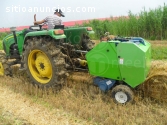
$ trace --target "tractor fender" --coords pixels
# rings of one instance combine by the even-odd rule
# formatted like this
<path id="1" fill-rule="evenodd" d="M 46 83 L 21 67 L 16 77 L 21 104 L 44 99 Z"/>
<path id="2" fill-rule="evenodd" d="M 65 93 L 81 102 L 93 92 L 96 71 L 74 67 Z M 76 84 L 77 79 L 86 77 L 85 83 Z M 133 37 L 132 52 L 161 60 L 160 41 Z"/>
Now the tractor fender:
<path id="1" fill-rule="evenodd" d="M 50 36 L 54 39 L 62 39 L 66 38 L 66 35 L 64 34 L 60 34 L 56 35 L 54 34 L 55 30 L 54 28 L 53 30 L 49 30 L 35 31 L 30 31 L 27 33 L 26 34 L 24 39 L 25 41 L 27 37 L 31 37 L 44 36 Z M 56 30 L 58 30 L 57 28 Z"/>

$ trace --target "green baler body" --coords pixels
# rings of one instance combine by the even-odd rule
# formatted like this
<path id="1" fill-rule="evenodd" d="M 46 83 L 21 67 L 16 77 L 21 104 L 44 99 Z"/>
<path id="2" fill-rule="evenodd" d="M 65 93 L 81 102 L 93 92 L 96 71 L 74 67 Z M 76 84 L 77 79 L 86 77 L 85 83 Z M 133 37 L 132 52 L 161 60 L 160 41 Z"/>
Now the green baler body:
<path id="1" fill-rule="evenodd" d="M 123 81 L 129 85 L 134 88 L 143 82 L 144 82 L 148 74 L 150 68 L 151 56 L 151 44 L 144 40 L 145 44 L 144 46 L 142 43 L 138 44 L 131 42 L 130 42 L 110 41 L 108 42 L 102 42 L 100 43 L 89 52 L 86 55 L 86 57 L 90 74 L 96 76 L 118 80 Z"/>

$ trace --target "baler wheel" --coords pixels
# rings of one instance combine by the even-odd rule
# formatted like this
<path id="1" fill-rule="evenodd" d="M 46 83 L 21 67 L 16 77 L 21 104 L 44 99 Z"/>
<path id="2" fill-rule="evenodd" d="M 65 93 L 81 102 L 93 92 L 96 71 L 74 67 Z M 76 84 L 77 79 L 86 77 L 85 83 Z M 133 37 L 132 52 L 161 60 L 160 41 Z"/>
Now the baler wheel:
<path id="1" fill-rule="evenodd" d="M 119 85 L 115 86 L 112 90 L 111 95 L 115 103 L 122 104 L 130 103 L 133 102 L 134 94 L 133 92 L 128 86 L 124 85 Z"/>

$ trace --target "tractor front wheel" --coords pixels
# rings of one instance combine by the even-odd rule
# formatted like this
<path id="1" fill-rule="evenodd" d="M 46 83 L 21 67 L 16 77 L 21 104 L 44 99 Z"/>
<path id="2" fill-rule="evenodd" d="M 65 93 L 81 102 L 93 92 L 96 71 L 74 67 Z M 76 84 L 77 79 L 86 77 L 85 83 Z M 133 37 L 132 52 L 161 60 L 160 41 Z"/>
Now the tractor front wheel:
<path id="1" fill-rule="evenodd" d="M 114 102 L 120 104 L 124 104 L 128 103 L 133 102 L 134 94 L 133 92 L 128 86 L 124 85 L 119 85 L 115 86 L 112 90 L 111 95 L 114 100 Z"/>
<path id="2" fill-rule="evenodd" d="M 0 76 L 4 76 L 4 75 L 8 76 L 12 76 L 12 69 L 11 69 L 9 61 L 6 59 L 6 54 L 4 52 L 0 52 Z"/>

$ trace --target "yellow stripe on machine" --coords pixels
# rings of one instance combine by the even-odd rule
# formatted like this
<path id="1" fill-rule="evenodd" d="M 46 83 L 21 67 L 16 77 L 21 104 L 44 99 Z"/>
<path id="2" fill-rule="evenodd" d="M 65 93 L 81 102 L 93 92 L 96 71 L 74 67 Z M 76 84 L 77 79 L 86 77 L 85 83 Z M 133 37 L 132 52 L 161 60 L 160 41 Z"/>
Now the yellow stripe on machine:
<path id="1" fill-rule="evenodd" d="M 5 39 L 7 40 L 14 37 L 15 36 L 10 36 Z M 18 36 L 17 34 L 16 36 Z"/>

